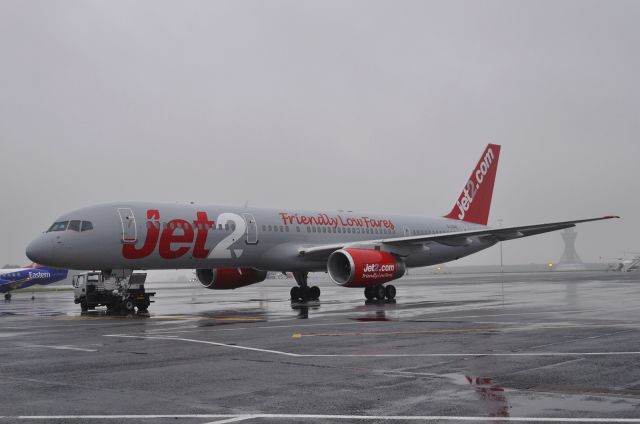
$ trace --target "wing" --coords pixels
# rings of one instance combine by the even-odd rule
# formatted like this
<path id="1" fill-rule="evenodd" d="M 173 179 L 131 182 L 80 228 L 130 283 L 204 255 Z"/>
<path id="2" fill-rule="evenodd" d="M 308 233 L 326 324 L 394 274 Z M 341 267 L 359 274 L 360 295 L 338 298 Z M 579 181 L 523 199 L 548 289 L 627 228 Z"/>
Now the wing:
<path id="1" fill-rule="evenodd" d="M 580 223 L 617 218 L 620 216 L 605 216 L 603 217 L 550 223 L 498 228 L 485 228 L 478 230 L 455 232 L 442 234 L 401 237 L 371 240 L 348 243 L 341 243 L 301 247 L 298 250 L 299 255 L 328 255 L 335 250 L 346 247 L 367 247 L 380 246 L 409 247 L 431 243 L 437 243 L 449 246 L 466 246 L 472 244 L 474 239 L 482 239 L 487 242 L 496 242 L 516 239 L 572 227 Z"/>

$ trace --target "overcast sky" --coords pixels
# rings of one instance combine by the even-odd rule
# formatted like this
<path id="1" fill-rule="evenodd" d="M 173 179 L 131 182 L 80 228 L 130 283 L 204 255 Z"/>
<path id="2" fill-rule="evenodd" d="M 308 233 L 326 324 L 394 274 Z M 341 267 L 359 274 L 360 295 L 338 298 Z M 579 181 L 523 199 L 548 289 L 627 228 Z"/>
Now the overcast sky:
<path id="1" fill-rule="evenodd" d="M 193 201 L 201 203 L 278 207 L 335 209 L 437 216 L 448 213 L 488 141 L 503 145 L 489 223 L 501 218 L 507 226 L 619 213 L 624 220 L 579 225 L 577 247 L 584 261 L 621 256 L 625 250 L 639 251 L 640 113 L 640 2 L 632 1 L 322 1 L 54 1 L 0 0 L 0 146 L 1 222 L 0 263 L 25 263 L 24 246 L 64 212 L 90 204 L 118 200 Z M 504 243 L 505 264 L 555 261 L 562 255 L 562 242 L 559 232 Z M 464 260 L 462 264 L 498 263 L 496 247 Z"/>

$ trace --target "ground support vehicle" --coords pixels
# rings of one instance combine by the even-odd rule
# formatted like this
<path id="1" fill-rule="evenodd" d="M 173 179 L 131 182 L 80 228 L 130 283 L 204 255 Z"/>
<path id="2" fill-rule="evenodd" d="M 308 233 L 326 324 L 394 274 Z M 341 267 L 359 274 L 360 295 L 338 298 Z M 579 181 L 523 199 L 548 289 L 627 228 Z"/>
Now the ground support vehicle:
<path id="1" fill-rule="evenodd" d="M 74 276 L 73 280 L 74 294 L 74 302 L 80 305 L 82 312 L 94 309 L 99 306 L 107 306 L 107 311 L 133 313 L 137 307 L 138 312 L 147 312 L 149 306 L 155 293 L 146 291 L 144 285 L 147 273 L 132 273 L 129 277 L 121 278 L 105 275 L 101 272 L 88 272 Z"/>

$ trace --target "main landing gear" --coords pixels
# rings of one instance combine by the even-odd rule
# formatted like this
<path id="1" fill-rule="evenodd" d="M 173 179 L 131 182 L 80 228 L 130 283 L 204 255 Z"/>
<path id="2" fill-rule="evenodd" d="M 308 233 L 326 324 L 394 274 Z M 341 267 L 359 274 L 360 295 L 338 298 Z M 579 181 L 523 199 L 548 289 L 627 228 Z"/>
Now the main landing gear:
<path id="1" fill-rule="evenodd" d="M 380 300 L 384 300 L 385 298 L 389 300 L 393 300 L 396 295 L 396 290 L 395 286 L 389 284 L 385 286 L 383 285 L 379 285 L 369 286 L 365 287 L 364 292 L 365 297 L 367 300 L 371 300 L 375 299 Z"/>
<path id="2" fill-rule="evenodd" d="M 4 299 L 8 301 L 11 300 L 12 296 L 10 292 L 8 292 L 4 294 Z"/>
<path id="3" fill-rule="evenodd" d="M 293 272 L 293 275 L 298 285 L 291 288 L 290 294 L 292 302 L 299 301 L 305 302 L 311 300 L 318 300 L 320 296 L 321 292 L 319 287 L 315 286 L 310 287 L 307 285 L 308 273 L 299 271 L 300 272 Z"/>

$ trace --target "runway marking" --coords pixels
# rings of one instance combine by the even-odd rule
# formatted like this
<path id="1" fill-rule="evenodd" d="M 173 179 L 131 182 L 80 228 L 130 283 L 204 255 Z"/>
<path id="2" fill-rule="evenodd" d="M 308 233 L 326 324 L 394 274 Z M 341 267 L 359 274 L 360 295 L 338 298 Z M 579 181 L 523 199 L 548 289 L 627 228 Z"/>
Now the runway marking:
<path id="1" fill-rule="evenodd" d="M 103 335 L 106 337 L 136 338 L 141 339 L 164 340 L 174 340 L 197 343 L 212 345 L 216 346 L 233 348 L 243 350 L 257 351 L 259 352 L 270 353 L 288 356 L 298 356 L 300 355 L 280 351 L 256 348 L 238 345 L 234 345 L 223 343 L 216 342 L 182 338 L 167 336 L 147 336 L 125 335 L 116 335 Z"/>
<path id="2" fill-rule="evenodd" d="M 183 414 L 125 415 L 44 415 L 0 416 L 4 420 L 95 420 L 116 419 L 120 420 L 127 419 L 135 420 L 146 419 L 221 419 L 209 424 L 218 423 L 216 424 L 258 419 L 303 420 L 354 420 L 369 421 L 373 420 L 382 421 L 450 421 L 485 422 L 489 421 L 496 422 L 522 422 L 545 423 L 553 422 L 604 423 L 640 423 L 640 418 L 605 418 L 598 417 L 588 418 L 566 417 L 505 417 L 459 416 L 434 416 L 424 415 L 420 416 L 400 415 L 387 416 L 381 415 L 339 415 L 317 414 L 259 414 L 228 415 L 218 414 Z"/>
<path id="3" fill-rule="evenodd" d="M 539 325 L 533 323 L 529 325 L 512 327 L 505 326 L 501 327 L 485 327 L 454 329 L 443 329 L 421 330 L 378 332 L 365 332 L 323 333 L 293 333 L 292 338 L 310 337 L 351 336 L 378 336 L 399 335 L 422 334 L 470 333 L 499 332 L 533 331 L 540 330 L 556 330 L 576 328 L 600 328 L 623 327 L 632 327 L 632 329 L 623 331 L 634 331 L 637 325 L 613 324 L 549 324 Z M 584 339 L 592 339 L 607 335 L 588 336 Z M 609 333 L 613 335 L 618 333 Z"/>
<path id="4" fill-rule="evenodd" d="M 22 347 L 45 348 L 60 350 L 70 350 L 86 352 L 98 352 L 98 350 L 94 349 L 90 349 L 74 347 L 73 346 L 61 345 L 60 346 L 50 345 L 27 344 L 23 344 L 25 345 L 21 345 Z"/>
<path id="5" fill-rule="evenodd" d="M 166 336 L 145 336 L 118 334 L 109 334 L 104 337 L 148 339 L 153 340 L 165 340 L 189 342 L 243 350 L 262 352 L 291 357 L 311 358 L 324 357 L 397 357 L 401 358 L 416 357 L 465 357 L 474 356 L 481 357 L 485 356 L 504 357 L 514 356 L 515 357 L 530 356 L 534 357 L 541 356 L 617 356 L 640 355 L 640 351 L 597 352 L 508 352 L 498 353 L 494 352 L 480 353 L 476 352 L 466 353 L 437 353 L 393 354 L 301 354 L 275 350 L 263 349 L 245 346 L 209 341 Z"/>
<path id="6" fill-rule="evenodd" d="M 425 330 L 403 331 L 377 332 L 356 332 L 334 333 L 310 333 L 306 334 L 302 333 L 293 333 L 292 338 L 313 337 L 322 337 L 345 336 L 376 336 L 399 335 L 422 334 L 470 333 L 483 332 L 494 332 L 499 331 L 499 329 L 493 328 L 470 328 L 466 329 L 441 329 Z"/>
<path id="7" fill-rule="evenodd" d="M 238 417 L 225 419 L 213 421 L 212 422 L 204 423 L 205 424 L 224 424 L 243 421 L 253 418 L 250 416 L 240 416 Z"/>

